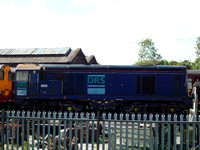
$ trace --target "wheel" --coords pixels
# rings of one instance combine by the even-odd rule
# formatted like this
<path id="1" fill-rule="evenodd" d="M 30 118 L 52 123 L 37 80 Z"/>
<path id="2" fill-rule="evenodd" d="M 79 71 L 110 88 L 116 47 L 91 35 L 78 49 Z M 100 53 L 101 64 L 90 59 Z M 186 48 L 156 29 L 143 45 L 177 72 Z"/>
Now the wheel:
<path id="1" fill-rule="evenodd" d="M 133 104 L 127 103 L 123 105 L 123 108 L 126 113 L 132 112 L 134 109 L 134 108 Z"/>
<path id="2" fill-rule="evenodd" d="M 80 112 L 81 111 L 83 110 L 83 106 L 80 104 L 73 104 L 72 108 L 76 111 Z"/>

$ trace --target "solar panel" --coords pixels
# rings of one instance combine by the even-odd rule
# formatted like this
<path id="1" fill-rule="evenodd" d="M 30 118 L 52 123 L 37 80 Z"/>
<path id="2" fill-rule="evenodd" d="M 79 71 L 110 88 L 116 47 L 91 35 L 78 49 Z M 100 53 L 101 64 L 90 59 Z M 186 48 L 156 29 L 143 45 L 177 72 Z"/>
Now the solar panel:
<path id="1" fill-rule="evenodd" d="M 6 52 L 5 50 L 4 55 L 12 55 L 12 51 L 13 53 L 14 49 L 6 49 Z"/>
<path id="2" fill-rule="evenodd" d="M 59 55 L 64 55 L 68 54 L 71 50 L 71 48 L 69 47 L 61 47 L 63 48 L 56 47 L 58 48 L 24 48 L 8 49 L 0 49 L 0 55 L 56 55 L 54 54 Z"/>
<path id="3" fill-rule="evenodd" d="M 0 55 L 4 53 L 2 52 L 6 51 L 4 49 L 0 49 Z"/>

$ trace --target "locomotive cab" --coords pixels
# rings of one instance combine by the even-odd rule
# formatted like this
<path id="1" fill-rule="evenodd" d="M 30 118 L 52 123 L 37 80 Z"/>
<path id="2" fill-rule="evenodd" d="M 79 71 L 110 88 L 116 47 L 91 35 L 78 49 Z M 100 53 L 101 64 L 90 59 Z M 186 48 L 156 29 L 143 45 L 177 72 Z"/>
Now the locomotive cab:
<path id="1" fill-rule="evenodd" d="M 5 65 L 4 64 L 1 68 L 0 73 L 0 102 L 8 102 L 12 101 L 12 87 L 11 74 L 11 70 L 9 66 Z"/>
<path id="2" fill-rule="evenodd" d="M 40 65 L 33 65 L 29 64 L 27 65 L 21 64 L 17 66 L 16 71 L 15 91 L 16 103 L 20 104 L 24 99 L 29 99 L 30 96 L 36 96 L 38 93 L 39 75 L 39 74 L 41 67 Z"/>
<path id="3" fill-rule="evenodd" d="M 17 104 L 21 104 L 25 106 L 30 105 L 39 105 L 38 103 L 42 104 L 42 101 L 48 102 L 50 100 L 57 99 L 61 98 L 59 97 L 60 95 L 62 99 L 63 98 L 62 93 L 63 95 L 63 84 L 62 80 L 52 80 L 54 79 L 46 80 L 48 79 L 44 80 L 42 78 L 42 73 L 41 73 L 44 68 L 40 65 L 30 64 L 19 64 L 16 69 L 16 73 L 15 90 L 15 103 Z M 34 106 L 37 107 L 39 106 Z"/>

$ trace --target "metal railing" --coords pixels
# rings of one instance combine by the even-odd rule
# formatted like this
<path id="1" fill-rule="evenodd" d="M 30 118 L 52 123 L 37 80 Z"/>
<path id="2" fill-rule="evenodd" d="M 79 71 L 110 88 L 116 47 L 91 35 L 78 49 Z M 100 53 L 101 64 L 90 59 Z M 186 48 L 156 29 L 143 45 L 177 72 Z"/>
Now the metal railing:
<path id="1" fill-rule="evenodd" d="M 170 115 L 151 115 L 119 114 L 110 114 L 81 113 L 71 113 L 41 112 L 9 111 L 5 112 L 2 109 L 1 114 L 1 150 L 20 149 L 25 150 L 34 149 L 63 149 L 88 150 L 92 149 L 103 150 L 107 149 L 110 150 L 117 149 L 124 150 L 147 149 L 160 150 L 171 149 L 175 150 L 184 149 L 200 149 L 200 121 L 200 115 L 198 118 L 194 115 L 191 120 L 189 115 L 184 116 Z"/>

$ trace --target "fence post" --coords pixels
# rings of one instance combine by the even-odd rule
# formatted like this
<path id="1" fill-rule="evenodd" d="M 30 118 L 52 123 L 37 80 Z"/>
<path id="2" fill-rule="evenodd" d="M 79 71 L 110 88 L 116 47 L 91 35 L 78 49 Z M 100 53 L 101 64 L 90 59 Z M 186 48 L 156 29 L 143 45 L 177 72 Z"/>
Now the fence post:
<path id="1" fill-rule="evenodd" d="M 106 114 L 104 112 L 102 115 L 102 122 L 103 120 L 102 129 L 102 133 L 103 131 L 102 136 L 102 150 L 106 149 L 105 148 L 105 122 Z"/>
<path id="2" fill-rule="evenodd" d="M 2 109 L 1 112 L 1 150 L 4 150 L 4 109 Z"/>
<path id="3" fill-rule="evenodd" d="M 100 124 L 100 112 L 98 110 L 97 115 L 97 150 L 99 150 L 99 137 L 100 127 L 99 122 Z"/>

